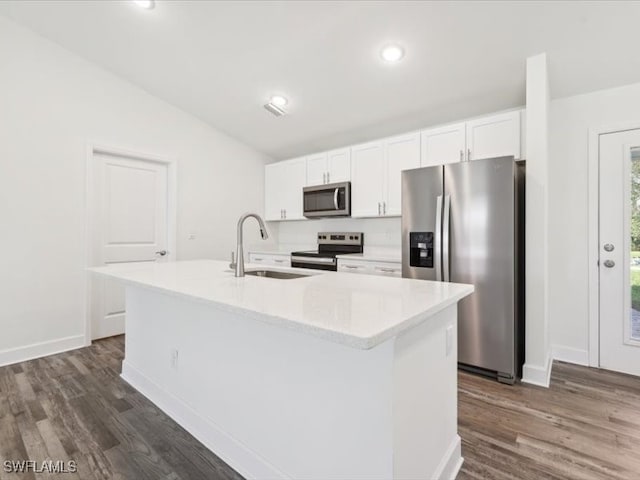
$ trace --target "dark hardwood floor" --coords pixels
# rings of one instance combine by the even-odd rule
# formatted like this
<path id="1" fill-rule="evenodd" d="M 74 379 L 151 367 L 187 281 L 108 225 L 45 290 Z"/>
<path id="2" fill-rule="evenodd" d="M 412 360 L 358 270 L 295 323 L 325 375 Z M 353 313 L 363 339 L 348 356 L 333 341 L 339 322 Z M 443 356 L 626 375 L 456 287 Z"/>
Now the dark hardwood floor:
<path id="1" fill-rule="evenodd" d="M 75 460 L 79 472 L 60 477 L 82 479 L 170 480 L 185 479 L 238 479 L 242 478 L 119 377 L 124 346 L 123 336 L 97 342 L 87 348 L 0 368 L 0 479 L 58 477 L 45 474 L 18 474 L 4 472 L 4 460 Z M 640 479 L 640 378 L 555 362 L 550 390 L 524 385 L 508 386 L 464 373 L 459 376 L 459 422 L 465 460 L 459 479 Z"/>

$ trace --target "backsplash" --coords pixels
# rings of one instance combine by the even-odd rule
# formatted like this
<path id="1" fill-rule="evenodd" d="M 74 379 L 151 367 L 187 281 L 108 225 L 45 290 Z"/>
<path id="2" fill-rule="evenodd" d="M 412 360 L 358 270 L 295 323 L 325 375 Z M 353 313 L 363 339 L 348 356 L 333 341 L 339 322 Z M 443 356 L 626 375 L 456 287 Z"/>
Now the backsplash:
<path id="1" fill-rule="evenodd" d="M 339 218 L 284 222 L 279 222 L 278 231 L 278 244 L 283 245 L 299 245 L 314 248 L 316 244 L 316 234 L 321 231 L 332 231 L 363 232 L 365 249 L 369 247 L 381 247 L 401 249 L 401 217 L 390 217 L 388 218 L 372 218 L 368 219 L 352 218 Z"/>

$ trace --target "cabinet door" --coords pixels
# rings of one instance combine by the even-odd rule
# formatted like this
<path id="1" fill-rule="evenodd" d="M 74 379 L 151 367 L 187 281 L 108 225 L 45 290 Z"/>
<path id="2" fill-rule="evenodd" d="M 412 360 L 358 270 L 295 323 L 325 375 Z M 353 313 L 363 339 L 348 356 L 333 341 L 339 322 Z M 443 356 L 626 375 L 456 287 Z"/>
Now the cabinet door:
<path id="1" fill-rule="evenodd" d="M 457 124 L 426 130 L 421 133 L 421 167 L 441 165 L 463 161 L 465 157 L 466 141 L 466 123 Z"/>
<path id="2" fill-rule="evenodd" d="M 382 262 L 380 263 L 372 263 L 370 266 L 371 274 L 384 276 L 388 276 L 400 278 L 402 275 L 402 267 L 401 263 Z"/>
<path id="3" fill-rule="evenodd" d="M 345 259 L 338 259 L 337 269 L 341 272 L 361 274 L 368 274 L 372 272 L 367 262 L 361 261 L 356 261 Z"/>
<path id="4" fill-rule="evenodd" d="M 274 163 L 265 166 L 265 219 L 268 221 L 278 221 L 282 219 L 281 211 L 282 209 L 282 187 L 284 178 L 283 177 L 283 169 L 280 163 Z"/>
<path id="5" fill-rule="evenodd" d="M 306 163 L 307 167 L 306 178 L 306 185 L 309 186 L 320 185 L 328 182 L 326 181 L 327 163 L 327 153 L 321 153 L 307 157 Z"/>
<path id="6" fill-rule="evenodd" d="M 284 167 L 283 176 L 284 180 L 281 185 L 283 197 L 282 207 L 285 211 L 285 220 L 295 220 L 304 219 L 303 212 L 303 192 L 302 190 L 306 183 L 306 158 L 302 158 L 290 160 L 283 162 L 278 162 Z"/>
<path id="7" fill-rule="evenodd" d="M 328 183 L 332 183 L 350 181 L 351 177 L 351 151 L 348 149 L 342 149 L 331 151 L 327 153 L 327 161 Z"/>
<path id="8" fill-rule="evenodd" d="M 521 111 L 514 111 L 482 118 L 467 122 L 467 133 L 466 133 L 468 160 L 473 160 L 504 156 L 513 156 L 518 160 L 520 157 L 520 141 L 521 137 L 520 126 Z"/>
<path id="9" fill-rule="evenodd" d="M 420 133 L 415 133 L 389 138 L 384 141 L 385 151 L 385 193 L 383 209 L 383 214 L 389 216 L 396 216 L 401 215 L 401 171 L 420 167 Z"/>
<path id="10" fill-rule="evenodd" d="M 378 217 L 381 213 L 381 204 L 383 200 L 384 164 L 384 151 L 382 142 L 370 142 L 372 143 L 363 144 L 352 147 L 351 151 L 352 213 L 352 217 Z"/>

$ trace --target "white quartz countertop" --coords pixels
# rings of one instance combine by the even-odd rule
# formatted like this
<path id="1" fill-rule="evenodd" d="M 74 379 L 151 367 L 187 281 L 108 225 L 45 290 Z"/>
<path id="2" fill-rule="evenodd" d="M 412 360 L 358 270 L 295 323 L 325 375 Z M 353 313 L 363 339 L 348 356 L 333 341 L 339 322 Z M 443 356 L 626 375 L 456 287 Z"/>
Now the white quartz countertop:
<path id="1" fill-rule="evenodd" d="M 369 349 L 428 319 L 433 315 L 472 293 L 475 287 L 469 285 L 347 273 L 285 268 L 272 268 L 283 271 L 297 271 L 311 276 L 287 280 L 250 276 L 236 278 L 226 262 L 210 260 L 195 260 L 165 263 L 119 264 L 90 269 L 95 273 L 122 281 L 126 284 L 147 288 L 189 300 L 213 305 L 275 325 L 295 330 L 359 349 Z M 265 267 L 247 264 L 245 269 Z"/>

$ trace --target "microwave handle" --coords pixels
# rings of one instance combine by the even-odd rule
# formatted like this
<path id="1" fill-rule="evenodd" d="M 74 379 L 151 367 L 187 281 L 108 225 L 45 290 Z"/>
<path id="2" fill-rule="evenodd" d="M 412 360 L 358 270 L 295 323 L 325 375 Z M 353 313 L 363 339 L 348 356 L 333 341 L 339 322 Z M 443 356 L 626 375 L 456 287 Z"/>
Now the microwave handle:
<path id="1" fill-rule="evenodd" d="M 339 210 L 338 200 L 339 188 L 335 188 L 333 200 L 334 204 L 335 210 Z"/>

